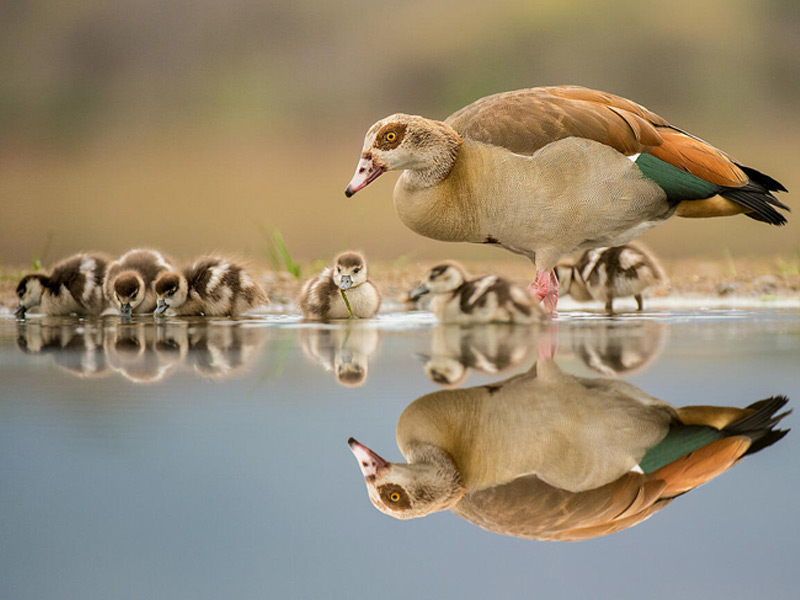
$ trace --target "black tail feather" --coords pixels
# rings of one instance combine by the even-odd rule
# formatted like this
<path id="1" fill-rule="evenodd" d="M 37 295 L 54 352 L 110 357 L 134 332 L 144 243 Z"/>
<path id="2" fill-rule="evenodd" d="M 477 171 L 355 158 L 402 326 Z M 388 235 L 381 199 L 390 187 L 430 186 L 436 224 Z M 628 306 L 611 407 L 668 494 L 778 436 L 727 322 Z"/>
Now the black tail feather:
<path id="1" fill-rule="evenodd" d="M 725 187 L 719 192 L 721 196 L 746 208 L 750 211 L 745 215 L 753 219 L 775 225 L 784 225 L 787 221 L 786 217 L 777 211 L 773 206 L 790 212 L 789 207 L 776 198 L 772 192 L 786 192 L 787 190 L 781 183 L 769 176 L 755 169 L 736 163 L 748 177 L 750 181 L 743 187 Z"/>
<path id="2" fill-rule="evenodd" d="M 758 184 L 768 191 L 788 192 L 788 190 L 779 182 L 773 178 L 753 168 L 742 165 L 738 163 L 735 163 L 749 178 L 753 182 Z"/>
<path id="3" fill-rule="evenodd" d="M 745 435 L 754 440 L 745 455 L 757 452 L 775 443 L 784 437 L 791 430 L 775 429 L 781 420 L 792 412 L 791 409 L 777 414 L 788 402 L 788 398 L 784 396 L 774 396 L 751 404 L 746 408 L 753 409 L 753 413 L 726 426 L 723 431 L 732 435 Z"/>

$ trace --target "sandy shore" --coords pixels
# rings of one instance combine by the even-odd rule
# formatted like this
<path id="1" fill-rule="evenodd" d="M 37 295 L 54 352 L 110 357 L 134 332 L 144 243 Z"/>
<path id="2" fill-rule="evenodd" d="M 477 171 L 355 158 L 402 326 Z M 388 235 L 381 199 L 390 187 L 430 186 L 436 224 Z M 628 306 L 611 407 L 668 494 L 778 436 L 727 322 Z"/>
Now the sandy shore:
<path id="1" fill-rule="evenodd" d="M 684 259 L 661 262 L 670 281 L 664 288 L 646 290 L 645 297 L 674 297 L 693 296 L 760 301 L 773 298 L 800 299 L 800 260 L 775 257 L 756 259 L 737 259 L 734 263 L 718 260 Z M 438 262 L 431 259 L 402 265 L 378 262 L 370 264 L 370 278 L 380 289 L 387 303 L 402 302 L 406 294 L 421 278 L 426 270 Z M 273 303 L 277 305 L 290 305 L 296 298 L 303 283 L 287 273 L 261 269 L 258 274 Z M 467 262 L 464 264 L 473 275 L 495 273 L 521 283 L 529 283 L 532 276 L 531 268 L 524 263 L 511 261 Z M 0 313 L 15 309 L 17 303 L 15 293 L 16 284 L 24 269 L 6 267 L 0 275 Z M 304 265 L 303 276 L 312 276 L 320 266 L 316 265 Z"/>

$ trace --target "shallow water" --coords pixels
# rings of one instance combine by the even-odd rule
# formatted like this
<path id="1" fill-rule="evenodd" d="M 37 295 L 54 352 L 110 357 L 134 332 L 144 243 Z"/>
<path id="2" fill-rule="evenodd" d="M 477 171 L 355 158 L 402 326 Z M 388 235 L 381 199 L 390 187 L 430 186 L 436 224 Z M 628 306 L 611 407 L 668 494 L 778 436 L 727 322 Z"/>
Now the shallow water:
<path id="1" fill-rule="evenodd" d="M 701 487 L 678 498 L 648 520 L 618 532 L 580 542 L 544 542 L 491 533 L 448 511 L 402 522 L 380 513 L 369 502 L 362 474 L 346 443 L 351 435 L 391 461 L 403 461 L 394 438 L 399 416 L 413 400 L 440 389 L 457 402 L 464 388 L 496 389 L 514 374 L 557 373 L 568 380 L 604 378 L 609 389 L 628 389 L 680 406 L 702 404 L 742 407 L 769 396 L 786 395 L 791 409 L 800 397 L 800 314 L 797 310 L 683 310 L 608 318 L 589 312 L 564 314 L 548 328 L 440 327 L 425 313 L 385 315 L 373 322 L 313 326 L 288 317 L 231 321 L 87 321 L 34 317 L 23 323 L 0 318 L 0 598 L 223 598 L 580 597 L 795 597 L 799 585 L 800 523 L 796 513 L 800 444 L 794 431 Z M 795 416 L 790 414 L 779 427 L 792 427 Z"/>

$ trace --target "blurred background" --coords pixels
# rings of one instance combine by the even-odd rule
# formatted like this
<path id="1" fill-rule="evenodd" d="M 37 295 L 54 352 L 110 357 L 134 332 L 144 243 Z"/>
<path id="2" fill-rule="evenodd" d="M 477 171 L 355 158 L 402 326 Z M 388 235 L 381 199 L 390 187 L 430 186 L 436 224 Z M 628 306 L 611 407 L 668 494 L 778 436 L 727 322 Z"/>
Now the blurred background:
<path id="1" fill-rule="evenodd" d="M 799 100 L 800 85 L 800 3 L 795 0 L 675 0 L 666 11 L 663 3 L 500 0 L 397 0 L 393 2 L 236 0 L 75 0 L 66 4 L 39 0 L 1 0 L 0 39 L 0 265 L 46 262 L 84 248 L 117 254 L 133 246 L 154 246 L 181 258 L 218 250 L 265 261 L 265 237 L 277 227 L 298 261 L 327 257 L 346 247 L 360 248 L 376 259 L 449 257 L 521 260 L 497 249 L 430 242 L 408 231 L 395 216 L 390 196 L 397 174 L 388 174 L 348 201 L 343 193 L 358 160 L 365 131 L 374 121 L 398 110 L 441 119 L 480 96 L 537 85 L 580 84 L 629 97 L 785 184 L 791 192 L 783 197 L 795 210 L 787 227 L 772 228 L 743 217 L 707 221 L 675 219 L 644 238 L 662 257 L 741 257 L 800 254 Z"/>

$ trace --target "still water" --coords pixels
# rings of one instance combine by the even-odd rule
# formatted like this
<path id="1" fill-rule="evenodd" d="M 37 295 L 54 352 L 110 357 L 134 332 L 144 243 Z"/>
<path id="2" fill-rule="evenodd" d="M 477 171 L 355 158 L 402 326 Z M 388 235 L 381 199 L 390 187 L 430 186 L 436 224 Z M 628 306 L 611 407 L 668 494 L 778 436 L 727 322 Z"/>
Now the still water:
<path id="1" fill-rule="evenodd" d="M 546 598 L 796 598 L 800 587 L 800 521 L 796 509 L 800 486 L 800 444 L 796 435 L 765 434 L 760 449 L 733 465 L 752 442 L 740 433 L 716 440 L 680 464 L 661 441 L 688 437 L 669 425 L 679 418 L 736 420 L 742 414 L 707 409 L 672 410 L 697 404 L 741 408 L 773 397 L 768 414 L 782 414 L 800 400 L 800 311 L 699 311 L 687 310 L 608 318 L 588 313 L 567 314 L 546 327 L 442 327 L 426 313 L 386 315 L 374 321 L 319 326 L 284 318 L 225 321 L 78 320 L 35 317 L 23 323 L 0 319 L 0 599 L 537 597 Z M 402 477 L 396 487 L 368 490 L 364 475 L 384 464 L 355 458 L 347 442 L 352 436 L 354 448 L 394 462 L 406 462 L 397 445 L 413 458 L 442 447 L 447 467 L 426 487 Z M 791 414 L 777 423 L 757 423 L 763 431 L 789 429 L 796 417 Z M 393 516 L 430 515 L 400 521 L 375 509 L 369 495 Z"/>

